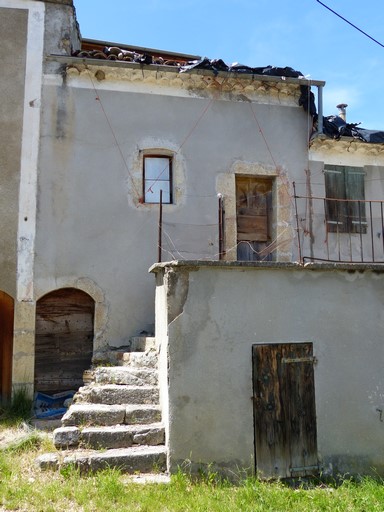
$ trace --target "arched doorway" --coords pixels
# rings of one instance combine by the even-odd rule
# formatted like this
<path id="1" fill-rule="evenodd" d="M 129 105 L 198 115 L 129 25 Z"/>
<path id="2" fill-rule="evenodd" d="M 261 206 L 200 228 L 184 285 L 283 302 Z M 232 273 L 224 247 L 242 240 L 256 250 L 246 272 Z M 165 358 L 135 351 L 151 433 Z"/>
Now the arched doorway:
<path id="1" fill-rule="evenodd" d="M 0 377 L 0 403 L 4 404 L 8 402 L 11 396 L 12 384 L 12 363 L 13 341 L 14 308 L 14 299 L 4 292 L 0 291 L 0 368 L 1 372 Z"/>
<path id="2" fill-rule="evenodd" d="M 50 394 L 77 389 L 83 384 L 82 376 L 85 369 L 90 368 L 93 350 L 94 320 L 95 301 L 86 293 L 80 290 L 72 288 L 64 288 L 49 293 L 38 300 L 36 307 L 35 373 L 34 386 L 36 391 Z"/>

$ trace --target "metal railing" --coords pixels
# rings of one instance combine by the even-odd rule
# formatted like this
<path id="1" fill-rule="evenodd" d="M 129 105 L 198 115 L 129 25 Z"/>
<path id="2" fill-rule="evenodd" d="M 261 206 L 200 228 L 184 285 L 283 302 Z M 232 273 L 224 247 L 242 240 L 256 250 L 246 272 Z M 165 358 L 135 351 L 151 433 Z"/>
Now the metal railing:
<path id="1" fill-rule="evenodd" d="M 355 263 L 384 263 L 384 201 L 372 200 L 364 200 L 340 199 L 310 196 L 301 196 L 294 194 L 295 205 L 296 225 L 298 241 L 299 258 L 302 263 L 309 261 L 321 261 Z"/>

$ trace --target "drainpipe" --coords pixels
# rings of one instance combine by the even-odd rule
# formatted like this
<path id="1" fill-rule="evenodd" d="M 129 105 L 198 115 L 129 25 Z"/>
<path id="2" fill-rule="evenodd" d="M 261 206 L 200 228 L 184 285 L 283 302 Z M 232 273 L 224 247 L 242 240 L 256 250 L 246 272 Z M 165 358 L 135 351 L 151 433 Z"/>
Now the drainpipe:
<path id="1" fill-rule="evenodd" d="M 346 109 L 348 106 L 348 105 L 344 103 L 340 103 L 335 107 L 339 109 L 339 117 L 343 119 L 346 123 Z"/>
<path id="2" fill-rule="evenodd" d="M 318 90 L 318 133 L 322 134 L 323 132 L 323 87 L 324 86 L 321 85 L 317 86 Z"/>

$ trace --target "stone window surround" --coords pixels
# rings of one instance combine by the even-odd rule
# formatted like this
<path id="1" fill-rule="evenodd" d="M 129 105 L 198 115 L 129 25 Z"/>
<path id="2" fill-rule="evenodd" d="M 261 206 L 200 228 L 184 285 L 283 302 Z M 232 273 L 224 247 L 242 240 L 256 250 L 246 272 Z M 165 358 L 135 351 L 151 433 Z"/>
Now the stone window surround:
<path id="1" fill-rule="evenodd" d="M 185 200 L 185 162 L 182 154 L 178 149 L 175 144 L 167 141 L 159 141 L 151 139 L 139 143 L 137 150 L 132 152 L 128 165 L 130 170 L 130 174 L 127 179 L 128 199 L 130 205 L 135 208 L 146 209 L 150 211 L 158 207 L 158 203 L 146 203 L 143 196 L 144 186 L 143 180 L 144 156 L 162 156 L 172 158 L 172 203 L 164 203 L 164 208 L 169 212 L 173 211 L 183 205 Z"/>
<path id="2" fill-rule="evenodd" d="M 291 191 L 287 173 L 284 169 L 268 166 L 255 162 L 235 161 L 228 173 L 219 174 L 217 181 L 217 192 L 222 194 L 224 202 L 225 218 L 224 226 L 225 252 L 224 259 L 228 261 L 237 261 L 237 234 L 236 211 L 236 176 L 258 177 L 263 178 L 268 177 L 273 178 L 273 186 L 272 190 L 274 219 L 272 223 L 273 233 L 273 239 L 275 242 L 275 260 L 281 262 L 287 262 L 292 261 L 292 254 L 293 250 L 292 243 L 294 235 L 292 225 Z"/>

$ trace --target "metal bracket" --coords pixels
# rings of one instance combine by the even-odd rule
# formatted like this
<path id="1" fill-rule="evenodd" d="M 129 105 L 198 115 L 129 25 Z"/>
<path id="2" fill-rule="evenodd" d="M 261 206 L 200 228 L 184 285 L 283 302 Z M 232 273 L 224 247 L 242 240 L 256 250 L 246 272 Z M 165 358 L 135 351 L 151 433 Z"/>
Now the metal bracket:
<path id="1" fill-rule="evenodd" d="M 282 358 L 281 362 L 286 364 L 287 363 L 303 363 L 307 362 L 315 364 L 317 364 L 318 361 L 316 357 L 301 357 L 303 358 L 297 357 L 299 358 Z"/>

